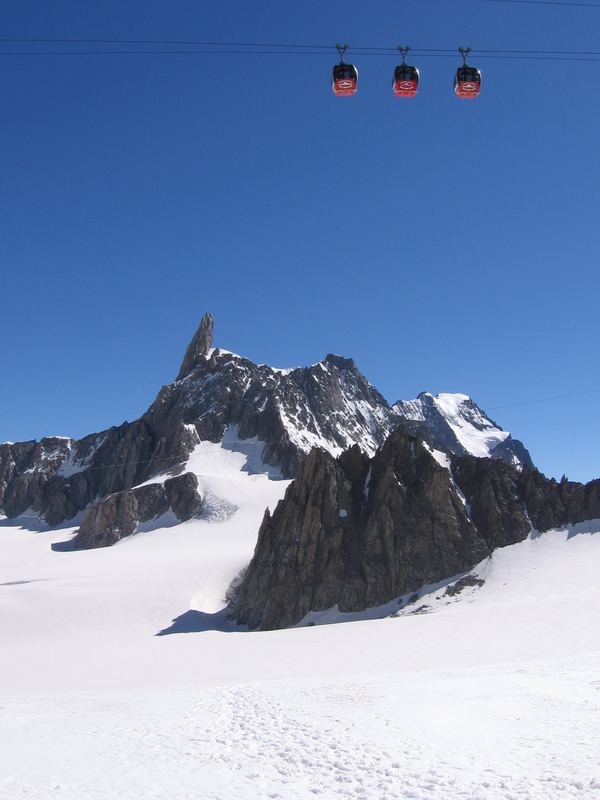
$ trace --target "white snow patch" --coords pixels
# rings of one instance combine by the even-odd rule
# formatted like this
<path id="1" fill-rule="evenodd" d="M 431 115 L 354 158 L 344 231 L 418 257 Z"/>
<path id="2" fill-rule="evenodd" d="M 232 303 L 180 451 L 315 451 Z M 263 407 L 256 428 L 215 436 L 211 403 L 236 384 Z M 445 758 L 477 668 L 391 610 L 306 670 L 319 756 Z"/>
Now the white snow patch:
<path id="1" fill-rule="evenodd" d="M 73 447 L 74 441 L 69 445 L 69 452 L 56 475 L 66 478 L 70 477 L 75 474 L 84 470 L 90 466 L 94 455 L 105 440 L 105 435 L 98 435 L 97 440 L 83 459 L 78 459 L 75 454 Z"/>
<path id="2" fill-rule="evenodd" d="M 177 525 L 180 521 L 170 509 L 159 516 L 145 522 L 138 522 L 134 532 L 135 535 L 152 532 L 161 528 L 168 528 Z M 129 537 L 126 537 L 116 544 L 123 544 L 123 542 L 127 542 Z"/>
<path id="3" fill-rule="evenodd" d="M 210 358 L 211 355 L 216 352 L 218 356 L 219 355 L 226 355 L 230 356 L 234 359 L 240 359 L 244 358 L 240 355 L 231 351 L 225 349 L 221 347 L 217 348 L 210 348 L 208 352 L 207 358 Z"/>
<path id="4" fill-rule="evenodd" d="M 288 375 L 298 368 L 280 368 L 269 366 L 269 369 L 273 372 L 274 372 L 281 375 Z M 269 365 L 258 365 L 261 366 L 267 366 Z"/>
<path id="5" fill-rule="evenodd" d="M 425 442 L 423 442 L 424 447 L 428 450 L 439 464 L 446 469 L 450 470 L 451 466 L 451 461 L 449 456 L 445 453 L 430 446 Z"/>
<path id="6" fill-rule="evenodd" d="M 200 438 L 196 428 L 195 424 L 191 423 L 184 424 L 184 429 L 190 433 L 192 433 L 197 442 L 199 442 Z"/>

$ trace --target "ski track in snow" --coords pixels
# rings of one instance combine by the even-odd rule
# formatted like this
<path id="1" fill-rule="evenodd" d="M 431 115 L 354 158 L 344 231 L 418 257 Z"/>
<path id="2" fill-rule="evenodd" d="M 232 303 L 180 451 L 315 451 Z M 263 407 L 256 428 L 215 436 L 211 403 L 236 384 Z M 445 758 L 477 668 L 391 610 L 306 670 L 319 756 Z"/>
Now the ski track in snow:
<path id="1" fill-rule="evenodd" d="M 600 796 L 598 713 L 599 687 L 592 673 L 563 664 L 556 669 L 523 669 L 471 674 L 415 675 L 357 682 L 287 681 L 154 691 L 2 700 L 2 716 L 11 720 L 0 760 L 2 767 L 1 798 L 57 798 L 61 800 L 102 800 L 106 798 L 195 800 L 332 798 L 484 800 L 562 800 Z"/>

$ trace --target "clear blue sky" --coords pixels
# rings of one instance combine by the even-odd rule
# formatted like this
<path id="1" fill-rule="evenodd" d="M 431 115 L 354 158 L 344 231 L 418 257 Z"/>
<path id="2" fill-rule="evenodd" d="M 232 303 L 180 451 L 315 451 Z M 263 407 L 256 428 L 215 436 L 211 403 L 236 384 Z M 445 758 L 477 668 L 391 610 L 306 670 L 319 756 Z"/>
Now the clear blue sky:
<path id="1" fill-rule="evenodd" d="M 360 69 L 360 93 L 353 99 L 334 99 L 328 85 L 334 51 L 323 56 L 110 56 L 1 57 L 0 91 L 2 112 L 0 252 L 2 301 L 2 380 L 0 392 L 0 440 L 21 440 L 56 433 L 79 436 L 141 415 L 162 384 L 171 381 L 203 311 L 216 316 L 217 344 L 278 367 L 313 363 L 331 351 L 350 356 L 391 402 L 423 391 L 465 391 L 529 447 L 536 463 L 547 474 L 585 480 L 600 475 L 599 394 L 510 408 L 496 406 L 598 388 L 599 110 L 600 63 L 478 60 L 484 74 L 484 94 L 474 103 L 455 100 L 450 83 L 459 59 L 421 58 L 422 90 L 416 101 L 397 100 L 390 91 L 395 56 L 354 58 Z M 317 43 L 444 48 L 597 50 L 600 9 L 442 0 L 324 3 L 320 1 L 108 0 L 100 4 L 86 0 L 4 0 L 1 37 L 61 37 Z"/>

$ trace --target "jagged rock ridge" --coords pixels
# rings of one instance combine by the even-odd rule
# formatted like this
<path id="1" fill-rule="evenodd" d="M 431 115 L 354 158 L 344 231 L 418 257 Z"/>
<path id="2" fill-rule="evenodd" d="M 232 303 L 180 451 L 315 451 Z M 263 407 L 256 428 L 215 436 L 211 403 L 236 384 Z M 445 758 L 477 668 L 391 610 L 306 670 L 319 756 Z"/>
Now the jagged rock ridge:
<path id="1" fill-rule="evenodd" d="M 309 611 L 322 611 L 337 605 L 341 611 L 358 611 L 390 602 L 400 596 L 472 568 L 497 547 L 517 542 L 528 536 L 532 525 L 539 530 L 600 517 L 600 479 L 584 486 L 564 480 L 557 484 L 529 466 L 521 471 L 503 460 L 465 456 L 454 457 L 451 471 L 440 464 L 424 439 L 396 431 L 371 460 L 354 447 L 336 459 L 324 451 L 313 451 L 273 513 L 266 512 L 259 534 L 254 556 L 239 587 L 231 616 L 253 629 L 274 629 L 298 623 Z"/>

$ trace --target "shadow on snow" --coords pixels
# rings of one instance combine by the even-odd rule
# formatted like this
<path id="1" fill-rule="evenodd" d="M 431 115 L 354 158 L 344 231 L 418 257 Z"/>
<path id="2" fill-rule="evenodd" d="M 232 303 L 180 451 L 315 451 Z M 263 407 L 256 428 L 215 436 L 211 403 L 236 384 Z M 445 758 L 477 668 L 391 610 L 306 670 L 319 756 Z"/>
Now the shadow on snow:
<path id="1" fill-rule="evenodd" d="M 173 634 L 190 633 L 196 633 L 212 631 L 225 632 L 240 632 L 247 631 L 246 627 L 237 624 L 228 617 L 228 608 L 225 608 L 212 614 L 195 610 L 190 610 L 175 618 L 170 626 L 158 632 L 155 636 L 164 636 Z"/>

